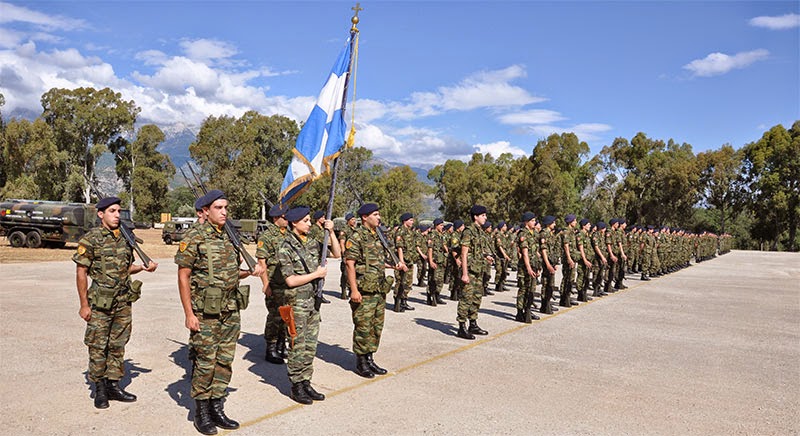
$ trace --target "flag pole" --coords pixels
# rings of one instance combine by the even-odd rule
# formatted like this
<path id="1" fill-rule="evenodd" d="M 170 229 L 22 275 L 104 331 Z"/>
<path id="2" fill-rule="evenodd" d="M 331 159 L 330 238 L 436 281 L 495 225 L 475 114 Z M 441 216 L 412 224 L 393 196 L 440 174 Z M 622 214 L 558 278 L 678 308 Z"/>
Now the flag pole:
<path id="1" fill-rule="evenodd" d="M 349 81 L 353 73 L 354 63 L 354 53 L 358 52 L 353 48 L 357 46 L 357 40 L 359 32 L 357 25 L 359 22 L 358 12 L 364 9 L 360 7 L 360 3 L 357 3 L 355 7 L 351 8 L 355 14 L 351 17 L 350 42 L 351 47 L 350 54 L 350 66 L 348 76 L 345 82 L 343 96 L 342 112 L 344 113 L 346 106 Z M 339 163 L 339 155 L 333 160 L 333 165 L 330 190 L 326 213 L 326 221 L 331 220 L 335 194 Z M 324 267 L 327 263 L 327 258 L 329 242 L 329 233 L 328 229 L 324 229 L 323 244 L 320 256 L 320 265 Z M 346 140 L 345 149 L 350 146 L 354 136 L 354 127 L 351 121 L 351 132 Z M 321 290 L 322 283 L 319 284 Z"/>

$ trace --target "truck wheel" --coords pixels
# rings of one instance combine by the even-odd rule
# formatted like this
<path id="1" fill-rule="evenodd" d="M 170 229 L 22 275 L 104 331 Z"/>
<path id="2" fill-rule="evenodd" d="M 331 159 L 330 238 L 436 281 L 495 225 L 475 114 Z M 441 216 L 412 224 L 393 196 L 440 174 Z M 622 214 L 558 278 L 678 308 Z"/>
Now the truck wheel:
<path id="1" fill-rule="evenodd" d="M 26 237 L 26 243 L 27 247 L 32 248 L 39 248 L 42 244 L 42 240 L 41 235 L 38 231 L 34 230 L 28 233 Z"/>
<path id="2" fill-rule="evenodd" d="M 25 235 L 20 231 L 13 231 L 8 237 L 9 242 L 12 247 L 21 247 L 24 245 L 25 241 Z"/>
<path id="3" fill-rule="evenodd" d="M 170 245 L 172 244 L 172 240 L 170 236 L 168 235 L 167 235 L 163 237 L 165 244 Z"/>

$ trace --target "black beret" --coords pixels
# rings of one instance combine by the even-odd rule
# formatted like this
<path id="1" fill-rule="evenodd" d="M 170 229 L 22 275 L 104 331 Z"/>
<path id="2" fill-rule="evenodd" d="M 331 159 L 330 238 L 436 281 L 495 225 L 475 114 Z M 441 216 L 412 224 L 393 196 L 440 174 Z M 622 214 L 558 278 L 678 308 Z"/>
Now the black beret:
<path id="1" fill-rule="evenodd" d="M 324 216 L 325 212 L 321 210 L 317 211 L 316 210 L 312 216 L 312 219 L 315 223 L 320 218 Z"/>
<path id="2" fill-rule="evenodd" d="M 358 209 L 357 214 L 360 216 L 369 215 L 374 212 L 378 210 L 379 210 L 379 206 L 377 204 L 373 203 L 365 203 Z"/>
<path id="3" fill-rule="evenodd" d="M 442 218 L 437 218 L 433 221 L 433 225 L 435 226 L 439 226 L 438 225 L 443 223 L 444 222 Z"/>
<path id="4" fill-rule="evenodd" d="M 348 221 L 356 216 L 351 212 L 347 212 L 345 215 L 345 220 Z"/>
<path id="5" fill-rule="evenodd" d="M 287 221 L 293 223 L 301 220 L 310 213 L 310 207 L 300 206 L 299 207 L 295 207 L 289 210 L 285 213 L 285 217 Z"/>
<path id="6" fill-rule="evenodd" d="M 535 218 L 537 218 L 536 217 L 535 213 L 529 211 L 524 213 L 523 213 L 521 218 L 521 222 L 525 223 Z"/>
<path id="7" fill-rule="evenodd" d="M 121 203 L 121 199 L 117 197 L 107 197 L 102 199 L 98 201 L 96 205 L 96 209 L 99 211 L 103 211 L 110 206 L 115 204 L 119 204 Z"/>
<path id="8" fill-rule="evenodd" d="M 413 218 L 413 214 L 406 212 L 407 213 L 403 213 L 400 217 L 400 221 L 401 223 Z"/>
<path id="9" fill-rule="evenodd" d="M 214 190 L 208 191 L 206 195 L 202 197 L 203 201 L 201 203 L 201 208 L 210 206 L 213 202 L 219 199 L 226 199 L 225 194 L 220 190 Z"/>
<path id="10" fill-rule="evenodd" d="M 584 218 L 579 221 L 579 223 L 580 227 L 584 227 L 586 224 L 590 223 L 590 220 L 585 218 Z"/>
<path id="11" fill-rule="evenodd" d="M 424 232 L 430 229 L 432 227 L 429 225 L 420 225 L 419 228 L 420 231 L 423 232 Z"/>
<path id="12" fill-rule="evenodd" d="M 491 228 L 492 227 L 492 223 L 491 222 L 487 220 L 487 222 L 486 220 L 482 226 L 483 229 Z"/>
<path id="13" fill-rule="evenodd" d="M 464 223 L 462 220 L 458 219 L 455 219 L 453 223 L 453 228 L 456 229 L 457 229 L 464 225 Z"/>
<path id="14" fill-rule="evenodd" d="M 605 222 L 601 221 L 600 221 L 596 223 L 596 227 L 599 229 L 605 229 L 607 226 Z"/>
<path id="15" fill-rule="evenodd" d="M 567 224 L 571 223 L 571 222 L 575 221 L 576 217 L 574 214 L 567 214 L 564 219 Z"/>
<path id="16" fill-rule="evenodd" d="M 448 223 L 444 225 L 443 229 L 445 230 L 449 230 L 453 225 L 452 223 Z"/>
<path id="17" fill-rule="evenodd" d="M 284 205 L 274 204 L 270 209 L 268 215 L 271 217 L 279 217 L 285 215 L 288 210 L 288 206 Z"/>
<path id="18" fill-rule="evenodd" d="M 507 224 L 502 220 L 496 224 L 496 229 L 500 229 Z"/>
<path id="19" fill-rule="evenodd" d="M 556 217 L 548 215 L 543 218 L 542 217 L 541 223 L 544 227 L 548 226 L 554 222 L 555 222 Z"/>
<path id="20" fill-rule="evenodd" d="M 194 207 L 197 212 L 198 211 L 202 210 L 204 199 L 205 201 L 205 195 L 199 197 L 195 200 Z"/>
<path id="21" fill-rule="evenodd" d="M 618 218 L 617 221 L 619 224 L 624 224 L 626 223 L 626 219 L 624 218 Z"/>
<path id="22" fill-rule="evenodd" d="M 479 215 L 483 214 L 487 212 L 487 210 L 485 206 L 477 205 L 473 205 L 470 210 L 470 214 L 473 216 Z"/>
<path id="23" fill-rule="evenodd" d="M 617 219 L 615 218 L 613 218 L 609 220 L 608 225 L 611 225 L 612 226 L 617 223 Z"/>

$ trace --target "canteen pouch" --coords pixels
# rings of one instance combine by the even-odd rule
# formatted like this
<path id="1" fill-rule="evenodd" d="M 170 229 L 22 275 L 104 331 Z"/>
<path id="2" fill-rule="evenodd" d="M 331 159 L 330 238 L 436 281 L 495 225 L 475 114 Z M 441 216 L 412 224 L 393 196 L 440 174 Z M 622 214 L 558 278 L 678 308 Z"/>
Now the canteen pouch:
<path id="1" fill-rule="evenodd" d="M 249 303 L 250 291 L 250 285 L 242 285 L 237 288 L 237 290 L 235 295 L 235 299 L 239 310 L 244 310 L 248 307 Z"/>
<path id="2" fill-rule="evenodd" d="M 210 287 L 205 289 L 203 300 L 203 313 L 207 315 L 218 315 L 221 313 L 222 303 L 222 289 L 220 288 Z"/>
<path id="3" fill-rule="evenodd" d="M 388 276 L 386 276 L 381 283 L 380 291 L 385 295 L 391 292 L 393 284 L 394 284 L 394 277 Z"/>
<path id="4" fill-rule="evenodd" d="M 141 296 L 142 281 L 137 280 L 133 280 L 131 283 L 127 298 L 127 302 L 133 303 L 139 300 Z"/>
<path id="5" fill-rule="evenodd" d="M 92 295 L 92 306 L 97 309 L 104 310 L 110 310 L 113 306 L 116 293 L 116 289 L 103 286 L 95 282 L 92 282 L 90 295 Z"/>

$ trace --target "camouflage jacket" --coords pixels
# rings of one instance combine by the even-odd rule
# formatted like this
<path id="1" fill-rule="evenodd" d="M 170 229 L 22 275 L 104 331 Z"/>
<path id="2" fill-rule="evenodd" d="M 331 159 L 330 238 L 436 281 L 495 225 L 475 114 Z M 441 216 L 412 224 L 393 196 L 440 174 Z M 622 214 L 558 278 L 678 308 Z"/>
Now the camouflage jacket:
<path id="1" fill-rule="evenodd" d="M 118 294 L 128 289 L 130 285 L 130 278 L 129 267 L 134 261 L 132 250 L 118 230 L 109 230 L 102 226 L 93 228 L 79 240 L 77 249 L 72 259 L 76 264 L 88 267 L 88 274 L 94 283 L 109 288 L 116 288 Z"/>
<path id="2" fill-rule="evenodd" d="M 193 309 L 197 310 L 198 304 L 203 297 L 203 292 L 206 288 L 213 287 L 223 289 L 223 301 L 231 301 L 239 282 L 239 267 L 241 262 L 238 253 L 224 231 L 207 222 L 197 228 L 189 231 L 181 242 L 173 261 L 180 267 L 191 269 L 190 283 Z M 234 301 L 233 308 L 229 307 L 230 311 L 236 307 Z"/>
<path id="3" fill-rule="evenodd" d="M 344 256 L 346 260 L 351 260 L 355 261 L 356 280 L 359 292 L 365 294 L 372 294 L 381 292 L 381 284 L 385 278 L 385 257 L 384 248 L 380 241 L 376 232 L 362 226 L 358 228 L 351 234 L 346 243 Z"/>
<path id="4" fill-rule="evenodd" d="M 282 229 L 273 223 L 268 223 L 265 230 L 260 235 L 257 243 L 256 258 L 265 260 L 267 267 L 267 276 L 271 284 L 275 277 L 278 263 L 278 251 L 281 244 L 286 235 L 286 229 Z"/>
<path id="5" fill-rule="evenodd" d="M 492 254 L 489 248 L 489 239 L 482 228 L 474 223 L 464 228 L 460 241 L 461 247 L 468 247 L 467 260 L 467 267 L 469 271 L 478 274 L 482 274 L 488 267 L 485 256 Z"/>
<path id="6" fill-rule="evenodd" d="M 546 256 L 551 266 L 556 265 L 555 256 L 557 241 L 556 235 L 548 229 L 542 229 L 539 235 L 539 251 L 542 258 L 543 268 L 547 268 L 544 262 Z"/>
<path id="7" fill-rule="evenodd" d="M 528 248 L 528 257 L 531 268 L 535 271 L 541 269 L 540 260 L 540 254 L 538 248 L 538 242 L 535 230 L 524 228 L 518 232 L 517 240 L 517 244 L 519 248 L 520 254 L 519 260 L 520 270 L 524 269 L 524 259 L 522 251 L 524 248 Z"/>
<path id="8" fill-rule="evenodd" d="M 560 241 L 559 242 L 562 248 L 562 263 L 568 266 L 566 251 L 563 247 L 566 243 L 568 245 L 570 256 L 573 262 L 577 263 L 581 260 L 580 253 L 578 247 L 577 235 L 575 230 L 567 226 L 561 233 Z"/>
<path id="9" fill-rule="evenodd" d="M 320 254 L 318 242 L 309 235 L 305 237 L 298 236 L 293 232 L 289 232 L 278 249 L 278 266 L 275 276 L 275 281 L 270 283 L 274 290 L 284 289 L 287 299 L 297 298 L 306 299 L 311 298 L 314 294 L 314 287 L 312 282 L 290 289 L 286 284 L 286 278 L 295 275 L 304 275 L 315 271 L 319 265 Z"/>
<path id="10" fill-rule="evenodd" d="M 572 259 L 579 265 L 582 261 L 580 254 L 580 247 L 583 247 L 584 254 L 586 258 L 589 262 L 593 262 L 595 255 L 594 248 L 593 250 L 590 233 L 584 230 L 579 230 L 576 235 L 577 252 L 577 256 Z"/>
<path id="11" fill-rule="evenodd" d="M 447 248 L 448 244 L 447 243 L 448 237 L 445 233 L 434 230 L 429 233 L 427 240 L 427 247 L 432 249 L 433 262 L 440 264 L 444 263 L 447 259 L 449 251 Z"/>
<path id="12" fill-rule="evenodd" d="M 395 242 L 395 248 L 403 250 L 403 259 L 407 265 L 415 262 L 419 259 L 419 255 L 416 249 L 416 237 L 415 232 L 411 229 L 401 226 L 397 231 L 394 238 Z"/>

